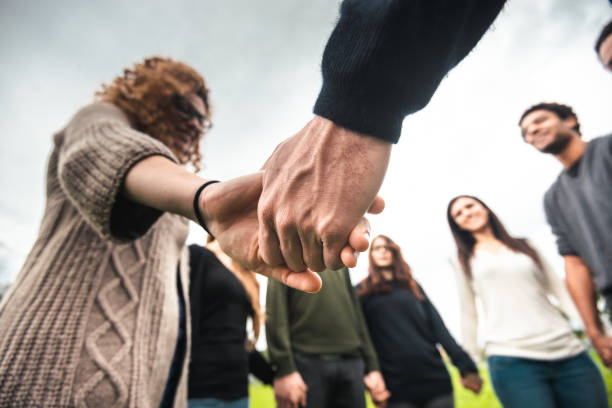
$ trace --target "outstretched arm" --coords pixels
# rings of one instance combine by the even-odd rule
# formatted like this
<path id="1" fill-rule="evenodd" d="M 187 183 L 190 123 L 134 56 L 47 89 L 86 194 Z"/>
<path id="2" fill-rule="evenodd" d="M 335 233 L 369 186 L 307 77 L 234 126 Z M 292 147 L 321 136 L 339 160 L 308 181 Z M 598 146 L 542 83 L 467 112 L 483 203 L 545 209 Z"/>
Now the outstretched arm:
<path id="1" fill-rule="evenodd" d="M 477 363 L 481 361 L 477 340 L 478 324 L 478 315 L 476 306 L 475 293 L 471 283 L 457 260 L 453 258 L 451 264 L 455 273 L 460 305 L 461 330 L 462 336 L 462 343 L 463 347 L 469 354 L 473 361 Z"/>
<path id="2" fill-rule="evenodd" d="M 318 272 L 326 268 L 336 270 L 343 266 L 339 251 L 346 245 L 350 232 L 371 205 L 383 181 L 389 160 L 391 147 L 399 138 L 403 117 L 425 107 L 441 80 L 474 46 L 490 25 L 504 4 L 504 0 L 425 0 L 413 1 L 391 0 L 346 0 L 342 4 L 340 18 L 327 44 L 322 61 L 323 86 L 314 109 L 315 117 L 297 134 L 280 145 L 266 162 L 263 189 L 258 210 L 261 257 L 270 265 L 286 264 L 292 270 L 302 270 L 307 267 Z"/>
<path id="3" fill-rule="evenodd" d="M 259 255 L 257 208 L 262 186 L 262 172 L 236 178 L 226 182 L 213 184 L 205 188 L 198 203 L 200 210 L 209 229 L 217 239 L 224 252 L 248 269 L 280 281 L 287 285 L 303 291 L 316 292 L 321 288 L 321 280 L 317 274 L 308 270 L 293 271 L 284 265 L 270 266 L 264 263 Z M 162 211 L 166 211 L 181 215 L 197 222 L 193 207 L 193 200 L 196 191 L 206 180 L 186 170 L 163 156 L 155 155 L 141 160 L 132 167 L 126 175 L 123 186 L 122 193 L 127 199 Z M 365 251 L 368 246 L 369 223 L 363 216 L 350 235 L 350 245 L 343 249 L 343 260 L 348 264 L 356 264 L 356 251 Z M 380 212 L 385 204 L 380 199 L 375 201 L 372 211 Z"/>
<path id="4" fill-rule="evenodd" d="M 474 362 L 466 352 L 458 345 L 453 337 L 448 330 L 437 310 L 427 297 L 425 305 L 433 331 L 436 336 L 437 341 L 444 349 L 450 357 L 452 362 L 460 371 L 462 385 L 476 393 L 479 393 L 482 385 L 482 379 L 479 375 L 478 370 Z"/>
<path id="5" fill-rule="evenodd" d="M 605 365 L 612 368 L 612 337 L 608 336 L 604 333 L 603 326 L 596 305 L 596 293 L 590 270 L 580 257 L 572 255 L 564 256 L 566 275 L 566 283 L 570 293 L 582 318 L 587 333 L 593 345 L 602 359 Z"/>

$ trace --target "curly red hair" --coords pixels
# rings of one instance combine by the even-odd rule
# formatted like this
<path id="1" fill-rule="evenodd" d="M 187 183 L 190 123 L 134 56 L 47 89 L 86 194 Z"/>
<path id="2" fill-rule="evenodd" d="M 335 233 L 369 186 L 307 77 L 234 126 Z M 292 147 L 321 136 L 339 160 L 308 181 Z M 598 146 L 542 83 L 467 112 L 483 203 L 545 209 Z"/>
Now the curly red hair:
<path id="1" fill-rule="evenodd" d="M 184 97 L 191 94 L 195 94 L 201 98 L 206 108 L 207 115 L 210 119 L 211 111 L 210 102 L 208 97 L 209 91 L 202 76 L 196 71 L 184 63 L 161 57 L 150 57 L 124 70 L 122 75 L 118 76 L 109 84 L 103 84 L 101 90 L 95 93 L 98 100 L 114 104 L 124 111 L 136 129 L 145 133 L 159 140 L 170 148 L 181 164 L 191 163 L 197 173 L 200 169 L 201 156 L 199 144 L 203 136 L 203 132 L 196 132 L 188 127 L 187 123 L 178 115 L 174 106 L 176 96 Z M 182 143 L 187 132 L 191 143 Z"/>

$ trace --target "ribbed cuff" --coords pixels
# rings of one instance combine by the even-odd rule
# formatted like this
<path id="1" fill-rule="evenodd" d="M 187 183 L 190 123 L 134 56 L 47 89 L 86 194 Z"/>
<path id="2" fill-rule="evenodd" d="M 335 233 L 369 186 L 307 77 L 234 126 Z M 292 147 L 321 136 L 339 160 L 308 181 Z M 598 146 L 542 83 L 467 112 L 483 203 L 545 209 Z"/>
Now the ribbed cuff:
<path id="1" fill-rule="evenodd" d="M 330 86 L 324 85 L 318 97 L 313 110 L 315 114 L 326 118 L 343 127 L 392 143 L 397 143 L 400 137 L 403 120 L 406 114 L 394 110 L 386 105 L 385 101 L 362 95 L 352 95 L 334 89 Z"/>

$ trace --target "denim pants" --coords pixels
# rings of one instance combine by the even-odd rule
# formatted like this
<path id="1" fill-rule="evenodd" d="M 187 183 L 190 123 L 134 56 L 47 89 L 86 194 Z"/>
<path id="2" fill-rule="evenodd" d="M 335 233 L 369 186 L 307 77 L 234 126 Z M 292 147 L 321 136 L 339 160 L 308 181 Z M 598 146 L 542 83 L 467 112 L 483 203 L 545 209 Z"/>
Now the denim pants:
<path id="1" fill-rule="evenodd" d="M 544 408 L 607 408 L 608 404 L 605 386 L 600 372 L 586 352 L 582 352 L 576 356 L 558 360 L 537 360 L 504 356 L 489 356 L 488 361 L 490 376 L 494 390 L 504 408 L 527 408 L 531 407 Z"/>
<path id="2" fill-rule="evenodd" d="M 365 408 L 364 363 L 362 359 L 357 357 L 351 358 L 333 358 L 333 356 L 323 356 L 296 354 L 294 356 L 297 369 L 307 386 L 307 408 Z"/>
<path id="3" fill-rule="evenodd" d="M 188 399 L 188 408 L 248 408 L 249 404 L 249 398 L 247 397 L 228 401 L 219 399 L 211 398 L 206 398 Z"/>

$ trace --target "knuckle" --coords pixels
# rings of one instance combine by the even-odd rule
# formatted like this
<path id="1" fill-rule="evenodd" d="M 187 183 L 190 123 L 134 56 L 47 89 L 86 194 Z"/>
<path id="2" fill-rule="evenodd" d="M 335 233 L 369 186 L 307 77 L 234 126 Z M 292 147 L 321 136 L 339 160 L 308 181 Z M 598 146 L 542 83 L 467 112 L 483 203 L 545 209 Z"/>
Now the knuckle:
<path id="1" fill-rule="evenodd" d="M 267 200 L 262 197 L 258 204 L 257 210 L 258 218 L 268 224 L 273 217 L 274 213 L 274 209 L 272 203 L 268 200 Z"/>
<path id="2" fill-rule="evenodd" d="M 294 220 L 288 213 L 284 212 L 282 213 L 276 214 L 274 223 L 275 227 L 279 234 L 286 235 L 290 233 L 291 231 L 295 229 L 296 225 Z"/>

